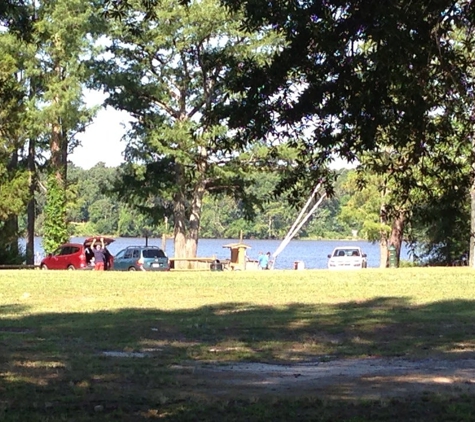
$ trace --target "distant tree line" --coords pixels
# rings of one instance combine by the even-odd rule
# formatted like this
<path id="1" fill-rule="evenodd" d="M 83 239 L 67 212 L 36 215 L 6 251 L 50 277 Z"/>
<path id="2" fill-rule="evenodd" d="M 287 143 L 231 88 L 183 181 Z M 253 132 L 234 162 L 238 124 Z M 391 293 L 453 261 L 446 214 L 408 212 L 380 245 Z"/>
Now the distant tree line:
<path id="1" fill-rule="evenodd" d="M 67 190 L 67 228 L 69 236 L 86 236 L 99 234 L 116 236 L 131 237 L 173 235 L 173 222 L 169 222 L 167 218 L 157 222 L 122 200 L 114 190 L 114 186 L 120 174 L 120 167 L 108 167 L 103 163 L 99 163 L 88 170 L 69 164 Z M 260 175 L 256 174 L 254 182 L 248 188 L 249 194 L 261 198 L 268 198 L 254 210 L 254 216 L 251 221 L 247 215 L 247 211 L 240 202 L 225 195 L 219 197 L 205 196 L 200 231 L 200 238 L 238 238 L 242 234 L 247 238 L 267 239 L 272 238 L 283 238 L 294 222 L 299 211 L 298 206 L 292 207 L 280 199 L 270 196 L 278 180 L 278 175 L 266 173 Z M 356 227 L 351 217 L 341 215 L 343 205 L 349 198 L 341 183 L 355 170 L 341 170 L 341 176 L 335 186 L 335 197 L 328 199 L 302 229 L 297 236 L 301 238 L 323 238 L 328 239 L 351 238 Z M 37 211 L 35 236 L 44 236 L 45 206 L 46 196 L 39 191 L 36 197 Z M 26 228 L 26 218 L 24 214 L 20 220 L 20 229 L 24 232 Z M 302 192 L 303 197 L 307 196 L 308 192 Z"/>
<path id="2" fill-rule="evenodd" d="M 120 172 L 120 167 L 106 167 L 102 162 L 86 170 L 71 164 L 68 173 L 67 227 L 69 236 L 106 235 L 128 237 L 157 237 L 173 235 L 173 223 L 166 218 L 157 222 L 119 198 L 113 189 Z M 326 198 L 295 237 L 302 239 L 361 239 L 379 243 L 381 228 L 380 220 L 381 194 L 381 182 L 378 176 L 367 177 L 368 182 L 364 187 L 359 184 L 360 176 L 357 169 L 341 169 L 336 172 L 333 195 Z M 248 187 L 249 195 L 267 199 L 255 211 L 253 219 L 249 219 L 241 203 L 225 195 L 221 197 L 205 196 L 200 238 L 223 238 L 238 239 L 242 234 L 245 238 L 268 239 L 272 238 L 283 239 L 301 211 L 299 206 L 290 206 L 279 198 L 269 195 L 280 178 L 277 174 L 256 174 L 254 182 Z M 470 211 L 468 205 L 459 208 L 456 203 L 468 203 L 460 200 L 442 203 L 437 206 L 420 203 L 414 209 L 407 223 L 407 236 L 404 240 L 420 262 L 446 265 L 458 260 L 467 252 L 467 233 Z M 39 193 L 36 198 L 38 202 L 35 235 L 44 236 L 44 210 L 45 196 Z M 26 230 L 26 217 L 20 218 L 20 230 Z M 310 192 L 302 192 L 302 198 L 306 200 Z"/>

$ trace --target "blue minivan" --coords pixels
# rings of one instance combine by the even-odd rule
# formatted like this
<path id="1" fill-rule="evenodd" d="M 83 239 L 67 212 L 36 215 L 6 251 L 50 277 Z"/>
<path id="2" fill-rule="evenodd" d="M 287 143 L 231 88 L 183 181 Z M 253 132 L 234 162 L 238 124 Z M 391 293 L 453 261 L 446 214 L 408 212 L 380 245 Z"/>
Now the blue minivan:
<path id="1" fill-rule="evenodd" d="M 168 258 L 163 250 L 155 246 L 130 246 L 118 252 L 114 257 L 113 270 L 124 271 L 169 271 L 170 267 Z"/>

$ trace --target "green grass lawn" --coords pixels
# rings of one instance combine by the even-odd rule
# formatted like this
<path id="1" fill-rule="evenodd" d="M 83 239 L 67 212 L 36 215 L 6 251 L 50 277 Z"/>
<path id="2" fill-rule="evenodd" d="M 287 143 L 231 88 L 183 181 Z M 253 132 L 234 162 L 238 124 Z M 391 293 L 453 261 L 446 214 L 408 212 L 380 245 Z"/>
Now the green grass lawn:
<path id="1" fill-rule="evenodd" d="M 189 361 L 206 362 L 247 361 L 281 363 L 368 356 L 441 357 L 449 359 L 472 355 L 475 349 L 475 273 L 470 268 L 414 268 L 336 272 L 321 270 L 287 271 L 134 273 L 46 271 L 0 271 L 0 420 L 23 421 L 195 420 L 212 421 L 269 420 L 374 421 L 425 420 L 474 420 L 474 398 L 415 397 L 411 400 L 347 404 L 315 398 L 287 399 L 268 398 L 244 403 L 237 400 L 218 401 L 206 396 L 186 396 L 180 390 L 180 380 L 170 368 Z M 126 354 L 129 358 L 110 357 L 109 352 Z"/>

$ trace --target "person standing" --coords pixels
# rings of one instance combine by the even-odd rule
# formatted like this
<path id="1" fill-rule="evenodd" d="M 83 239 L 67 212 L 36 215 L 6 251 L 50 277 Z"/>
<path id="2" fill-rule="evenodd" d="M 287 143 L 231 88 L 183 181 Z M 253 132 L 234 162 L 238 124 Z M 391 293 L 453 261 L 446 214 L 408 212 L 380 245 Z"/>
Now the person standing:
<path id="1" fill-rule="evenodd" d="M 268 265 L 269 258 L 268 255 L 267 255 L 262 252 L 260 252 L 258 258 L 258 265 L 259 269 L 267 269 Z"/>
<path id="2" fill-rule="evenodd" d="M 266 257 L 266 264 L 265 269 L 267 269 L 268 270 L 272 268 L 271 252 L 267 252 Z"/>
<path id="3" fill-rule="evenodd" d="M 91 248 L 93 252 L 94 256 L 94 270 L 99 271 L 104 271 L 106 257 L 104 240 L 102 236 L 100 239 L 101 243 L 95 246 L 96 240 L 96 238 L 94 238 L 91 244 Z"/>

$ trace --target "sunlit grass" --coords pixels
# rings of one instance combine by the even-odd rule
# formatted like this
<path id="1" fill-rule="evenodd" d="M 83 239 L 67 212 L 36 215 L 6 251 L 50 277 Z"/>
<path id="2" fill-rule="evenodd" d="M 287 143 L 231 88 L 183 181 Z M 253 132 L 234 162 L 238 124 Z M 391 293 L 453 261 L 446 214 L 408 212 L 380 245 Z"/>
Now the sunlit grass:
<path id="1" fill-rule="evenodd" d="M 175 355 L 187 356 L 191 352 L 194 359 L 228 360 L 232 359 L 283 360 L 307 359 L 322 354 L 357 355 L 444 352 L 457 349 L 456 344 L 472 344 L 466 337 L 475 311 L 471 305 L 475 295 L 472 285 L 473 271 L 467 268 L 406 268 L 390 270 L 371 270 L 343 272 L 320 270 L 291 271 L 197 272 L 148 273 L 45 271 L 7 271 L 0 273 L 0 282 L 4 287 L 0 296 L 0 319 L 7 320 L 14 336 L 40 329 L 44 335 L 54 337 L 59 330 L 74 335 L 90 314 L 83 336 L 75 340 L 87 352 L 88 348 L 115 344 L 119 348 L 139 349 L 156 345 L 173 347 Z M 35 327 L 25 323 L 25 319 L 41 315 L 42 327 Z M 413 341 L 415 330 L 425 327 L 417 342 Z M 456 301 L 457 305 L 447 315 L 446 308 Z M 157 342 L 153 337 L 154 329 L 162 338 Z M 377 343 L 375 333 L 383 337 L 385 341 Z M 101 331 L 100 337 L 91 342 L 97 330 Z M 215 346 L 220 352 L 209 352 Z"/>
<path id="2" fill-rule="evenodd" d="M 3 306 L 22 305 L 28 313 L 59 312 L 83 312 L 129 308 L 172 310 L 196 308 L 224 303 L 241 303 L 249 305 L 277 307 L 293 303 L 312 304 L 331 304 L 364 301 L 378 297 L 390 297 L 405 298 L 409 304 L 415 305 L 453 299 L 471 300 L 475 298 L 473 286 L 473 271 L 466 268 L 431 268 L 425 269 L 405 268 L 392 270 L 369 269 L 364 271 L 332 272 L 324 270 L 286 271 L 210 272 L 131 273 L 115 272 L 4 271 L 0 273 L 0 283 L 2 287 L 0 302 Z M 21 315 L 21 311 L 4 309 L 1 316 Z"/>

